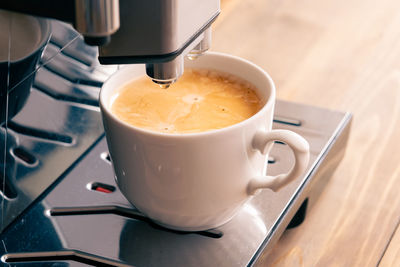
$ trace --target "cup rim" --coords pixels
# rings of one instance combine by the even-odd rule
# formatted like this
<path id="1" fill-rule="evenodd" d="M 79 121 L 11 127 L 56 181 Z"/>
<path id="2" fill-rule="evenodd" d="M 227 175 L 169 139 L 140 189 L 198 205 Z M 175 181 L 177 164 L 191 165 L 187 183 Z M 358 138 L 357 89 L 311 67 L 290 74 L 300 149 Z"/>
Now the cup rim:
<path id="1" fill-rule="evenodd" d="M 218 134 L 224 134 L 227 132 L 240 128 L 263 115 L 266 109 L 272 109 L 274 103 L 276 91 L 274 82 L 268 73 L 260 67 L 252 62 L 237 56 L 232 55 L 219 52 L 207 52 L 201 57 L 218 57 L 229 58 L 242 63 L 240 64 L 246 64 L 250 65 L 265 76 L 270 85 L 270 93 L 268 99 L 261 109 L 257 111 L 254 115 L 244 120 L 229 126 L 218 129 L 214 129 L 200 132 L 188 133 L 165 133 L 138 127 L 123 121 L 110 111 L 107 104 L 108 98 L 106 102 L 103 91 L 107 90 L 106 86 L 115 79 L 119 71 L 128 68 L 132 68 L 132 66 L 125 66 L 109 77 L 102 85 L 99 98 L 101 112 L 107 113 L 108 116 L 121 125 L 140 133 L 158 137 L 169 137 L 188 138 L 198 136 L 206 136 Z M 121 86 L 129 81 L 125 81 L 121 82 Z M 229 69 L 223 72 L 230 73 Z"/>

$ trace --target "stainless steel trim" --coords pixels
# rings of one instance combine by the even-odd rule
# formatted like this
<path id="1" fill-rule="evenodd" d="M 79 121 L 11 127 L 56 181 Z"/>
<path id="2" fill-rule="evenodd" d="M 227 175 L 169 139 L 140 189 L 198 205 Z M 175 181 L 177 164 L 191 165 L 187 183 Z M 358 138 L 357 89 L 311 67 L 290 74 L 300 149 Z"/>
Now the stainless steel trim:
<path id="1" fill-rule="evenodd" d="M 119 5 L 119 0 L 75 0 L 76 29 L 85 36 L 94 37 L 101 37 L 108 36 L 114 33 L 118 30 L 120 26 Z"/>

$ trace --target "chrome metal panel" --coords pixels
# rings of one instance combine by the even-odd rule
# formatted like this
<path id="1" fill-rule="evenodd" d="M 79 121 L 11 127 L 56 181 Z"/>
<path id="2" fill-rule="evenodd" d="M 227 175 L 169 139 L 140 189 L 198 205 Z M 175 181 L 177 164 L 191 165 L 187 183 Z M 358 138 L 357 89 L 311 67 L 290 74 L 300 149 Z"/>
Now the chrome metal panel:
<path id="1" fill-rule="evenodd" d="M 75 0 L 75 16 L 76 20 L 75 22 L 77 30 L 81 33 L 86 36 L 92 36 L 99 37 L 108 36 L 114 33 L 118 30 L 120 25 L 119 8 L 119 0 Z"/>

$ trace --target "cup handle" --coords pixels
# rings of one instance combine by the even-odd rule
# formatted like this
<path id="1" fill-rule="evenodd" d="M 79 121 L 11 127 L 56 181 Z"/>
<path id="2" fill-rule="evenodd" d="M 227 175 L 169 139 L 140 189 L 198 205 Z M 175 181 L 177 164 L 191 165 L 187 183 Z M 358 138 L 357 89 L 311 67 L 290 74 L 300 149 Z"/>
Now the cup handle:
<path id="1" fill-rule="evenodd" d="M 295 157 L 295 163 L 288 173 L 272 176 L 260 176 L 250 179 L 247 189 L 248 194 L 251 195 L 255 193 L 259 189 L 268 188 L 277 191 L 292 181 L 304 172 L 308 165 L 310 151 L 308 142 L 301 136 L 289 130 L 273 130 L 268 132 L 262 131 L 257 132 L 254 137 L 252 143 L 253 148 L 265 155 L 269 150 L 271 142 L 278 141 L 285 143 L 292 149 Z"/>

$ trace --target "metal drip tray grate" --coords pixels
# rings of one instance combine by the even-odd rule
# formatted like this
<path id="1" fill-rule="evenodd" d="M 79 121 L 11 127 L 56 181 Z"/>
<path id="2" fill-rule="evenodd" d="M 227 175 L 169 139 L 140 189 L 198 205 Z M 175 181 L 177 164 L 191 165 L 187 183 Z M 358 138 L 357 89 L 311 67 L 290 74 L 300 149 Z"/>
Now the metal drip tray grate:
<path id="1" fill-rule="evenodd" d="M 273 127 L 290 129 L 302 134 L 310 142 L 312 154 L 307 174 L 277 193 L 265 190 L 250 200 L 233 220 L 217 229 L 198 233 L 184 233 L 166 230 L 151 223 L 133 208 L 122 195 L 114 183 L 112 167 L 106 155 L 107 149 L 104 138 L 66 174 L 62 181 L 25 214 L 20 221 L 14 222 L 1 237 L 5 247 L 3 254 L 7 252 L 9 262 L 45 261 L 50 262 L 58 261 L 71 266 L 92 264 L 98 266 L 211 266 L 235 266 L 252 265 L 260 252 L 271 247 L 287 226 L 303 202 L 310 207 L 342 158 L 349 129 L 350 115 L 279 101 L 276 106 L 277 120 Z M 272 174 L 286 170 L 289 165 L 282 160 L 291 156 L 291 151 L 287 146 L 278 143 L 274 145 L 271 155 L 269 170 Z M 294 120 L 300 122 L 300 125 L 293 125 Z"/>

